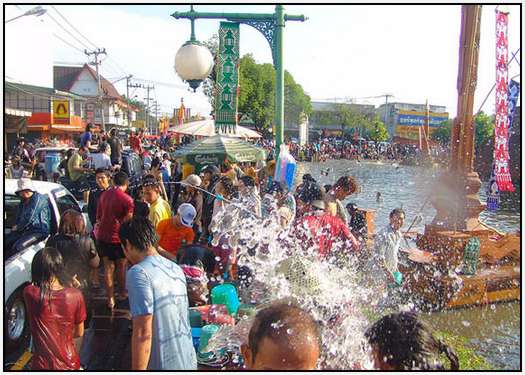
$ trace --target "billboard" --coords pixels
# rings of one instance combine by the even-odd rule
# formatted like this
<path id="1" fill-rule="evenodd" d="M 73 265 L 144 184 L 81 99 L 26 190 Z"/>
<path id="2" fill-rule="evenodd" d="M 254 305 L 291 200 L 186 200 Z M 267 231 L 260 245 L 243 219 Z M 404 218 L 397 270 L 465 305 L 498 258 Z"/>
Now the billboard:
<path id="1" fill-rule="evenodd" d="M 70 104 L 69 100 L 52 100 L 53 108 L 53 124 L 70 124 Z"/>
<path id="2" fill-rule="evenodd" d="M 419 128 L 425 125 L 426 117 L 426 112 L 408 111 L 398 111 L 397 120 L 394 135 L 402 138 L 415 140 L 419 140 Z M 448 120 L 448 113 L 435 113 L 429 112 L 429 136 L 436 129 Z"/>

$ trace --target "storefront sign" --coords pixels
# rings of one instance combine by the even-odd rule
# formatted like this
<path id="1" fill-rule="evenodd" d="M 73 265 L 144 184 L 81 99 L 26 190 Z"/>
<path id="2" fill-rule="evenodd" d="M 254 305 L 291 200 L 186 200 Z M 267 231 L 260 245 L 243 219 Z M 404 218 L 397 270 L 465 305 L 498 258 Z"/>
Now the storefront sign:
<path id="1" fill-rule="evenodd" d="M 426 114 L 424 112 L 406 111 L 399 111 L 397 124 L 403 126 L 421 126 L 425 125 L 426 118 Z M 448 120 L 448 113 L 429 113 L 429 127 L 438 127 Z"/>

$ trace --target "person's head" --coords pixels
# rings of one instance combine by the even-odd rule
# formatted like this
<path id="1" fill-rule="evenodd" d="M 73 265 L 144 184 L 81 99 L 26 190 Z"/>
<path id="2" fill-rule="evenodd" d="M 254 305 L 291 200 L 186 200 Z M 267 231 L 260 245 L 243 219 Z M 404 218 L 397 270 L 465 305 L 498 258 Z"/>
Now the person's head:
<path id="1" fill-rule="evenodd" d="M 58 231 L 60 234 L 71 235 L 84 235 L 86 232 L 86 224 L 82 213 L 72 209 L 67 209 L 61 216 Z"/>
<path id="2" fill-rule="evenodd" d="M 192 205 L 188 203 L 184 203 L 179 206 L 177 213 L 174 219 L 176 224 L 185 226 L 189 228 L 193 228 L 193 222 L 196 216 L 196 211 L 193 205 Z"/>
<path id="3" fill-rule="evenodd" d="M 17 145 L 21 147 L 23 147 L 25 144 L 25 138 L 21 137 L 17 139 Z"/>
<path id="4" fill-rule="evenodd" d="M 365 336 L 372 349 L 372 354 L 375 368 L 381 370 L 409 371 L 414 370 L 445 370 L 438 358 L 440 354 L 445 354 L 450 362 L 451 370 L 459 370 L 459 363 L 456 354 L 440 340 L 434 337 L 429 327 L 413 313 L 407 312 L 388 314 L 375 323 L 365 332 Z"/>
<path id="5" fill-rule="evenodd" d="M 164 161 L 165 160 L 169 160 L 169 154 L 168 153 L 164 153 L 162 157 Z"/>
<path id="6" fill-rule="evenodd" d="M 17 181 L 17 189 L 15 193 L 17 195 L 24 201 L 26 201 L 30 199 L 33 195 L 35 191 L 33 187 L 33 185 L 31 179 L 27 178 L 22 178 Z"/>
<path id="7" fill-rule="evenodd" d="M 197 189 L 196 188 L 201 186 L 202 182 L 202 179 L 198 176 L 194 174 L 191 174 L 183 181 L 185 189 L 190 193 L 194 193 Z"/>
<path id="8" fill-rule="evenodd" d="M 37 252 L 33 258 L 31 265 L 31 282 L 40 288 L 40 302 L 44 303 L 44 298 L 48 293 L 48 302 L 51 296 L 51 290 L 50 285 L 54 280 L 58 280 L 64 286 L 68 281 L 66 275 L 63 258 L 60 252 L 56 249 L 52 247 L 46 247 Z"/>
<path id="9" fill-rule="evenodd" d="M 128 176 L 125 172 L 121 171 L 120 171 L 115 174 L 113 178 L 113 182 L 114 186 L 119 188 L 126 192 L 127 189 L 129 184 L 129 180 Z"/>
<path id="10" fill-rule="evenodd" d="M 85 131 L 88 132 L 92 132 L 94 127 L 92 123 L 88 123 L 86 126 Z"/>
<path id="11" fill-rule="evenodd" d="M 328 184 L 325 184 L 323 187 L 324 191 L 327 193 L 332 189 L 332 185 Z"/>
<path id="12" fill-rule="evenodd" d="M 302 187 L 297 195 L 297 210 L 300 215 L 310 210 L 314 201 L 321 201 L 323 198 L 321 187 L 315 182 L 310 180 L 306 180 L 302 185 Z"/>
<path id="13" fill-rule="evenodd" d="M 398 230 L 403 226 L 405 218 L 405 214 L 404 210 L 400 208 L 396 208 L 390 212 L 389 218 L 390 220 L 390 224 L 393 230 Z"/>
<path id="14" fill-rule="evenodd" d="M 157 201 L 158 198 L 160 197 L 161 191 L 159 184 L 156 180 L 153 180 L 149 179 L 144 182 L 143 186 L 143 190 L 144 198 L 147 203 L 151 204 Z"/>
<path id="15" fill-rule="evenodd" d="M 103 153 L 110 155 L 111 153 L 111 148 L 109 144 L 107 143 L 101 143 L 100 146 L 100 152 Z"/>
<path id="16" fill-rule="evenodd" d="M 222 176 L 217 183 L 216 188 L 216 192 L 220 194 L 224 197 L 226 198 L 230 198 L 234 195 L 235 191 L 235 186 L 234 188 L 233 182 L 230 178 L 226 176 Z"/>
<path id="17" fill-rule="evenodd" d="M 358 191 L 358 186 L 357 182 L 353 177 L 349 176 L 342 176 L 333 186 L 332 190 L 336 198 L 342 201 L 348 196 Z"/>
<path id="18" fill-rule="evenodd" d="M 286 190 L 283 184 L 277 181 L 273 181 L 269 188 L 267 192 L 272 195 L 278 200 L 282 199 L 282 197 L 286 194 Z"/>
<path id="19" fill-rule="evenodd" d="M 21 162 L 21 160 L 19 156 L 14 156 L 16 157 L 13 157 L 11 161 L 13 166 L 18 168 Z"/>
<path id="20" fill-rule="evenodd" d="M 351 215 L 353 215 L 357 212 L 358 208 L 356 203 L 351 202 L 347 204 L 346 207 L 347 212 Z"/>
<path id="21" fill-rule="evenodd" d="M 256 316 L 249 333 L 249 340 L 248 345 L 243 345 L 241 349 L 247 368 L 251 370 L 312 370 L 316 368 L 321 346 L 319 328 L 312 316 L 300 308 L 285 302 L 277 302 L 259 311 Z"/>
<path id="22" fill-rule="evenodd" d="M 252 177 L 245 175 L 241 177 L 238 182 L 239 191 L 241 192 L 245 192 L 247 189 L 256 187 L 255 186 L 255 181 Z"/>
<path id="23" fill-rule="evenodd" d="M 117 132 L 116 128 L 112 128 L 109 133 L 110 137 L 116 137 L 117 133 Z"/>
<path id="24" fill-rule="evenodd" d="M 208 182 L 212 180 L 212 178 L 220 173 L 219 169 L 215 166 L 211 165 L 209 165 L 204 168 L 201 171 L 203 178 L 204 182 Z"/>
<path id="25" fill-rule="evenodd" d="M 101 189 L 105 190 L 105 189 L 109 188 L 110 184 L 110 173 L 107 169 L 103 168 L 97 168 L 95 172 L 95 177 L 97 186 Z"/>
<path id="26" fill-rule="evenodd" d="M 156 157 L 152 159 L 151 166 L 151 170 L 158 169 L 161 167 L 162 163 L 160 159 L 161 158 Z"/>
<path id="27" fill-rule="evenodd" d="M 158 239 L 155 229 L 153 225 L 148 218 L 142 217 L 135 217 L 123 222 L 119 231 L 119 236 L 124 253 L 128 261 L 132 264 L 139 263 L 146 255 L 150 251 L 156 246 Z"/>
<path id="28" fill-rule="evenodd" d="M 78 150 L 79 155 L 83 156 L 82 157 L 86 156 L 88 152 L 88 148 L 85 146 L 81 146 Z"/>

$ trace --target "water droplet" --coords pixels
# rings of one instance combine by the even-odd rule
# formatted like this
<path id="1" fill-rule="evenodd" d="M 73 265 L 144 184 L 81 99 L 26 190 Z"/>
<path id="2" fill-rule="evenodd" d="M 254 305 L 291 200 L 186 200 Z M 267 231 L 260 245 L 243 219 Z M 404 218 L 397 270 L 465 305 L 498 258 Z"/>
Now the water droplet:
<path id="1" fill-rule="evenodd" d="M 463 326 L 468 327 L 471 325 L 471 322 L 464 320 L 462 322 Z"/>
<path id="2" fill-rule="evenodd" d="M 289 328 L 286 330 L 287 335 L 288 333 L 290 336 L 293 332 L 293 330 Z"/>

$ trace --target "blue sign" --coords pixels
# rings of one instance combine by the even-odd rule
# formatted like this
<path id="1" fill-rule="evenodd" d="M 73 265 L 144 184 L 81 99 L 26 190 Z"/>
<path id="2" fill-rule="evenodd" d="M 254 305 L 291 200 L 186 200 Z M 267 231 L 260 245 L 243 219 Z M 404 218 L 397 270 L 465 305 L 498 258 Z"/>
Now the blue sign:
<path id="1" fill-rule="evenodd" d="M 411 126 L 424 126 L 426 118 L 424 115 L 400 114 L 398 114 L 398 125 Z M 447 117 L 438 116 L 440 117 L 434 117 L 430 114 L 429 123 L 429 127 L 439 127 L 443 123 L 447 121 Z"/>

